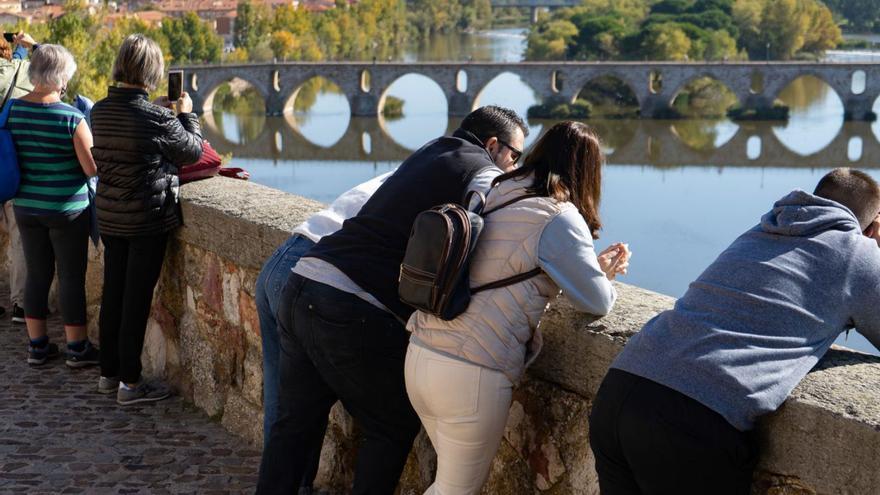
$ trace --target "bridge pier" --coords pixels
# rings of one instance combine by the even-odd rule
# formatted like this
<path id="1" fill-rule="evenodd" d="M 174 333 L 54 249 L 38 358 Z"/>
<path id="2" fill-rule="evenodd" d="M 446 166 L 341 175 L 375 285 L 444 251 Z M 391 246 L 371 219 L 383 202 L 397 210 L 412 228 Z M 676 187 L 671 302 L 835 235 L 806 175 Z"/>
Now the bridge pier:
<path id="1" fill-rule="evenodd" d="M 851 95 L 843 99 L 844 110 L 845 118 L 848 120 L 859 121 L 869 120 L 869 117 L 873 116 L 873 106 L 876 98 L 866 96 L 865 93 L 861 95 Z"/>
<path id="2" fill-rule="evenodd" d="M 474 98 L 465 93 L 462 93 L 457 91 L 453 91 L 447 94 L 448 110 L 448 115 L 454 117 L 463 117 L 469 114 L 473 110 L 474 102 Z"/>
<path id="3" fill-rule="evenodd" d="M 531 23 L 536 25 L 539 19 L 539 7 L 535 6 L 532 6 L 530 10 Z"/>
<path id="4" fill-rule="evenodd" d="M 374 94 L 366 93 L 358 89 L 354 94 L 346 94 L 350 107 L 352 116 L 359 117 L 376 117 L 379 113 L 379 99 Z"/>

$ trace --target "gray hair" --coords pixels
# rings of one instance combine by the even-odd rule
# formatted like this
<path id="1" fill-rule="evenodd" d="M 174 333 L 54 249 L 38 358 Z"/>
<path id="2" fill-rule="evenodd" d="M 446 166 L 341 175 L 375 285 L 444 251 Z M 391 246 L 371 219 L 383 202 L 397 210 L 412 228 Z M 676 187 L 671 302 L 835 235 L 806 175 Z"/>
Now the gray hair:
<path id="1" fill-rule="evenodd" d="M 62 46 L 53 44 L 42 44 L 32 54 L 28 71 L 29 80 L 36 86 L 43 86 L 58 91 L 65 87 L 73 76 L 77 68 L 77 64 L 69 51 Z"/>
<path id="2" fill-rule="evenodd" d="M 164 72 L 164 60 L 162 52 L 159 46 L 156 42 L 142 34 L 132 34 L 127 37 L 120 48 L 112 70 L 113 80 L 135 86 L 144 87 L 151 91 L 155 89 L 160 82 Z"/>

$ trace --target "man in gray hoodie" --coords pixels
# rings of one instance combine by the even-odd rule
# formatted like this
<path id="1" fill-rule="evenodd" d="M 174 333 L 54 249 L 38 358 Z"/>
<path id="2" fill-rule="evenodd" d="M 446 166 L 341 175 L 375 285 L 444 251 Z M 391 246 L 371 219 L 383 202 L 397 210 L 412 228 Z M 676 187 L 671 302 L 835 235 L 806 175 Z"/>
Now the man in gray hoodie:
<path id="1" fill-rule="evenodd" d="M 862 171 L 839 168 L 822 177 L 813 195 L 797 189 L 777 202 L 759 224 L 739 237 L 693 282 L 674 308 L 653 318 L 628 343 L 612 365 L 597 394 L 590 419 L 590 437 L 602 494 L 749 494 L 757 453 L 752 431 L 758 417 L 777 409 L 843 331 L 854 328 L 880 348 L 880 249 L 878 245 L 878 213 L 880 209 L 880 186 Z"/>

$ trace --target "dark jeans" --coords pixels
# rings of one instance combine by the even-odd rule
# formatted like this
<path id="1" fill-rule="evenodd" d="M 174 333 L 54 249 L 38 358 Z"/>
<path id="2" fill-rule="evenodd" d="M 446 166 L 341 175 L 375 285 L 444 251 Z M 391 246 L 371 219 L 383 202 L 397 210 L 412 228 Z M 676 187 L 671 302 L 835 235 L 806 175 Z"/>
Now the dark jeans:
<path id="1" fill-rule="evenodd" d="M 151 308 L 153 291 L 159 277 L 164 259 L 168 233 L 154 236 L 130 237 L 101 236 L 104 247 L 104 281 L 99 323 L 101 350 L 101 376 L 117 377 L 124 383 L 139 382 L 142 368 L 140 359 L 143 346 L 147 322 Z"/>
<path id="2" fill-rule="evenodd" d="M 294 267 L 302 255 L 315 244 L 311 239 L 300 235 L 294 235 L 281 245 L 263 267 L 256 281 L 256 305 L 259 318 L 263 357 L 263 394 L 264 416 L 264 446 L 268 445 L 271 428 L 277 418 L 279 395 L 279 376 L 280 342 L 276 313 L 281 301 L 282 291 Z M 302 486 L 311 487 L 317 472 L 320 456 L 321 445 L 318 443 L 306 468 L 302 481 Z M 321 436 L 326 426 L 326 421 Z"/>
<path id="3" fill-rule="evenodd" d="M 26 317 L 45 321 L 48 314 L 48 294 L 54 276 L 57 261 L 60 306 L 63 319 L 65 325 L 83 325 L 87 324 L 85 282 L 88 258 L 88 244 L 90 220 L 88 212 L 82 212 L 72 215 L 36 215 L 22 214 L 15 208 L 15 215 L 21 238 L 27 270 L 25 286 L 24 309 Z"/>
<path id="4" fill-rule="evenodd" d="M 641 377 L 612 368 L 603 381 L 595 399 L 590 419 L 590 444 L 595 455 L 601 495 L 721 494 L 749 495 L 758 452 L 753 432 L 741 432 L 728 423 L 722 416 L 698 402 L 674 390 Z"/>
<path id="5" fill-rule="evenodd" d="M 420 428 L 420 421 L 409 402 L 405 387 L 403 370 L 408 338 L 405 328 L 391 315 L 353 295 L 293 274 L 284 289 L 278 314 L 281 342 L 279 418 L 273 426 L 269 442 L 264 450 L 257 493 L 291 494 L 299 484 L 315 444 L 322 441 L 324 424 L 331 408 L 338 398 L 359 425 L 362 436 L 355 468 L 353 494 L 390 495 L 394 492 L 414 439 Z"/>

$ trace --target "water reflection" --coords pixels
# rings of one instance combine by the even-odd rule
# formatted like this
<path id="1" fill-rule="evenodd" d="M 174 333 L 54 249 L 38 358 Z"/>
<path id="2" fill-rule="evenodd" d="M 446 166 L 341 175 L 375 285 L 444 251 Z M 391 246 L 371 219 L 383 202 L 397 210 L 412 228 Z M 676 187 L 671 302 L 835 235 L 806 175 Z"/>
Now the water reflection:
<path id="1" fill-rule="evenodd" d="M 414 150 L 420 147 L 427 141 L 445 133 L 448 125 L 447 111 L 448 107 L 446 96 L 438 84 L 428 77 L 418 74 L 407 74 L 398 79 L 389 86 L 386 95 L 403 101 L 403 117 L 398 119 L 390 120 L 380 117 L 379 122 L 389 137 L 408 150 Z"/>
<path id="2" fill-rule="evenodd" d="M 839 133 L 844 121 L 844 109 L 842 101 L 835 91 L 825 82 L 813 76 L 803 76 L 795 80 L 777 95 L 779 100 L 790 108 L 790 118 L 786 125 L 774 126 L 774 133 L 787 148 L 801 156 L 811 155 L 827 147 Z"/>
<path id="3" fill-rule="evenodd" d="M 794 188 L 810 190 L 829 167 L 849 164 L 851 160 L 880 180 L 880 171 L 870 159 L 880 155 L 880 123 L 843 122 L 843 109 L 838 96 L 826 84 L 814 78 L 799 78 L 779 96 L 791 109 L 791 121 L 786 124 L 759 122 L 734 123 L 726 119 L 668 121 L 591 119 L 586 122 L 597 130 L 609 155 L 604 184 L 602 214 L 605 228 L 596 246 L 600 249 L 620 239 L 630 243 L 636 254 L 625 282 L 674 296 L 682 295 L 690 282 L 739 234 L 754 225 L 773 202 Z M 404 100 L 403 119 L 382 122 L 375 118 L 349 118 L 348 101 L 329 86 L 298 95 L 293 114 L 284 118 L 216 112 L 204 115 L 204 133 L 220 152 L 234 154 L 232 165 L 247 168 L 256 182 L 328 203 L 348 188 L 396 167 L 408 154 L 428 140 L 453 130 L 460 120 L 447 118 L 445 96 L 437 87 L 406 75 L 387 94 Z M 457 35 L 440 37 L 423 46 L 409 49 L 407 60 L 460 60 L 521 61 L 524 38 L 521 30 L 505 30 L 489 36 Z M 505 74 L 495 79 L 481 94 L 479 103 L 507 105 L 523 115 L 536 101 L 534 93 L 517 75 Z M 531 120 L 529 145 L 554 121 Z M 874 351 L 860 336 L 851 335 L 845 344 L 866 351 Z"/>

